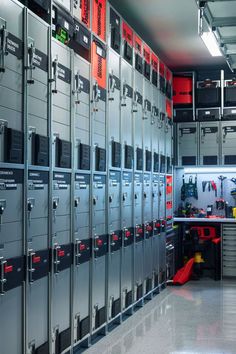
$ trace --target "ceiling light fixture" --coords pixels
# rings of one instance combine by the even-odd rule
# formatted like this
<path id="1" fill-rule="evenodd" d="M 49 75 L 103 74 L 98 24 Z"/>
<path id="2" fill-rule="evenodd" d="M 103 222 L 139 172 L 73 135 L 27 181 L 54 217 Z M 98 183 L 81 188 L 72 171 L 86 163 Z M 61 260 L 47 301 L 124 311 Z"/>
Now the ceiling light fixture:
<path id="1" fill-rule="evenodd" d="M 211 30 L 210 31 L 201 33 L 200 35 L 204 43 L 212 56 L 215 57 L 222 56 L 222 53 L 219 47 L 218 43 L 214 34 Z"/>

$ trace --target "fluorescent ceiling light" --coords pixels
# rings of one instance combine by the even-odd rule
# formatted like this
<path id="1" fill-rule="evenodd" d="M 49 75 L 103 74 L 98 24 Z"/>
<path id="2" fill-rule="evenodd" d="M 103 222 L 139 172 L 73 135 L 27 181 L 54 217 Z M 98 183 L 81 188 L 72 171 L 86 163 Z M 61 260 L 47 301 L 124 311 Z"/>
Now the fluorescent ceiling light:
<path id="1" fill-rule="evenodd" d="M 202 174 L 209 173 L 235 173 L 235 167 L 231 166 L 233 167 L 204 167 L 198 166 L 200 167 L 194 167 L 184 168 L 184 173 L 188 174 L 189 173 L 204 173 Z"/>
<path id="2" fill-rule="evenodd" d="M 207 31 L 209 32 L 203 32 L 201 35 L 201 37 L 203 41 L 210 53 L 213 57 L 222 56 L 222 54 L 219 48 L 217 41 L 213 32 L 211 31 Z"/>

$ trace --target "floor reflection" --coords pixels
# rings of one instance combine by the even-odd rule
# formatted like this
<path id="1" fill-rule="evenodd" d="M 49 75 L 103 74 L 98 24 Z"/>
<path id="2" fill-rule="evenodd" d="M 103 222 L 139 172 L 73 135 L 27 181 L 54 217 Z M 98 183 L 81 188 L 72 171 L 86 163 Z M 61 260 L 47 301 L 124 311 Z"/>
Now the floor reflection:
<path id="1" fill-rule="evenodd" d="M 83 353 L 88 354 L 193 354 L 229 354 L 236 353 L 236 282 L 216 282 L 209 280 L 205 280 L 200 282 L 192 282 L 180 288 L 172 287 L 163 292 L 130 317 L 121 325 L 88 350 Z"/>

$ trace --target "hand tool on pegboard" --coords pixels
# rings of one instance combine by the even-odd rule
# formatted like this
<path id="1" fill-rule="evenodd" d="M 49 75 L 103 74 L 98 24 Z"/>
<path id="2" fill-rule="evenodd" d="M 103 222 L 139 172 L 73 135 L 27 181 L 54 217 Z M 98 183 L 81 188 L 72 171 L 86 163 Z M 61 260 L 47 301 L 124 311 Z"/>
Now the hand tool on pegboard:
<path id="1" fill-rule="evenodd" d="M 216 199 L 216 206 L 217 210 L 223 210 L 225 207 L 225 202 L 223 192 L 223 181 L 228 177 L 221 175 L 217 177 L 220 181 L 220 197 L 217 201 Z"/>

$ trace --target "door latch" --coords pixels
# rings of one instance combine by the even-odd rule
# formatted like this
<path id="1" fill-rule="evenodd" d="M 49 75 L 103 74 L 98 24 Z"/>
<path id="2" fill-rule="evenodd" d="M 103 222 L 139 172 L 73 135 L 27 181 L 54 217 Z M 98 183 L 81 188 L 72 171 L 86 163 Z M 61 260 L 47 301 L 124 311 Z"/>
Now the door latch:
<path id="1" fill-rule="evenodd" d="M 0 228 L 2 224 L 2 217 L 6 208 L 6 200 L 0 200 Z"/>
<path id="2" fill-rule="evenodd" d="M 5 22 L 0 30 L 0 72 L 4 73 L 5 71 L 5 56 L 9 55 L 8 54 L 7 47 L 7 38 L 8 32 L 6 30 L 6 22 L 4 21 Z"/>
<path id="3" fill-rule="evenodd" d="M 28 84 L 34 84 L 33 74 L 33 70 L 35 70 L 34 60 L 35 56 L 35 49 L 34 42 L 33 40 L 29 41 L 31 42 L 28 47 L 28 64 L 27 68 L 30 72 L 30 78 L 26 80 Z"/>
<path id="4" fill-rule="evenodd" d="M 57 84 L 58 68 L 58 58 L 56 58 L 52 63 L 52 78 L 48 81 L 50 82 L 54 82 L 54 89 L 52 89 L 52 93 L 53 93 L 57 94 L 58 90 L 57 92 Z"/>
<path id="5" fill-rule="evenodd" d="M 35 253 L 31 248 L 28 252 L 29 258 L 29 270 L 28 268 L 29 276 L 29 283 L 33 284 L 32 283 L 34 282 L 33 277 L 33 273 L 35 272 L 35 268 L 33 266 L 33 259 L 35 255 Z"/>

